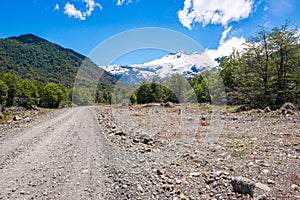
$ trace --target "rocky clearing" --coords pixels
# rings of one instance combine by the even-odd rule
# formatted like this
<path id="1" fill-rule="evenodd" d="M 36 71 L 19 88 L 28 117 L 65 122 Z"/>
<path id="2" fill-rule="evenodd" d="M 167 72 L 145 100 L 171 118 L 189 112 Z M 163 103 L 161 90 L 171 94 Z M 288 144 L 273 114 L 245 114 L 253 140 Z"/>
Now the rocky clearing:
<path id="1" fill-rule="evenodd" d="M 235 113 L 199 109 L 197 105 L 177 105 L 172 108 L 167 108 L 153 105 L 150 106 L 114 107 L 106 106 L 73 108 L 60 110 L 35 117 L 30 120 L 20 120 L 0 127 L 0 199 L 174 199 L 300 199 L 300 113 L 296 111 L 277 111 L 265 112 L 257 110 Z"/>

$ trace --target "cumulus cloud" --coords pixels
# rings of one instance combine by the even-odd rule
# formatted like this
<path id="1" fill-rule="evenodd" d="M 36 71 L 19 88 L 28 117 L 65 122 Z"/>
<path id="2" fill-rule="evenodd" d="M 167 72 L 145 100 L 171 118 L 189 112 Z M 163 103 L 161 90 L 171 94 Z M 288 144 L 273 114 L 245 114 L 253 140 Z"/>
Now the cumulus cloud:
<path id="1" fill-rule="evenodd" d="M 73 17 L 81 20 L 85 20 L 85 17 L 84 17 L 82 12 L 79 10 L 77 10 L 73 4 L 67 3 L 64 8 L 64 14 L 68 15 L 69 17 Z"/>
<path id="2" fill-rule="evenodd" d="M 244 37 L 238 38 L 239 37 L 234 37 L 230 39 L 219 45 L 218 49 L 213 49 L 204 51 L 210 56 L 210 58 L 213 60 L 217 59 L 215 58 L 220 58 L 224 56 L 228 56 L 235 50 L 237 50 L 241 52 L 245 47 L 245 45 L 246 41 Z M 217 61 L 216 63 L 215 62 L 216 66 L 218 65 Z"/>
<path id="3" fill-rule="evenodd" d="M 69 17 L 73 17 L 77 19 L 84 20 L 86 19 L 86 17 L 91 15 L 95 8 L 95 7 L 99 7 L 99 9 L 102 9 L 102 6 L 98 3 L 97 3 L 93 0 L 83 0 L 84 3 L 86 3 L 86 11 L 84 12 L 80 10 L 76 9 L 76 8 L 73 4 L 67 3 L 65 5 L 64 10 L 64 14 L 68 15 Z"/>
<path id="4" fill-rule="evenodd" d="M 184 0 L 184 8 L 178 12 L 178 17 L 183 26 L 184 26 L 191 30 L 194 23 L 199 23 L 203 26 L 210 24 L 220 24 L 226 27 L 232 21 L 238 21 L 245 18 L 249 17 L 251 13 L 253 8 L 254 0 L 234 0 L 236 1 L 228 0 Z"/>

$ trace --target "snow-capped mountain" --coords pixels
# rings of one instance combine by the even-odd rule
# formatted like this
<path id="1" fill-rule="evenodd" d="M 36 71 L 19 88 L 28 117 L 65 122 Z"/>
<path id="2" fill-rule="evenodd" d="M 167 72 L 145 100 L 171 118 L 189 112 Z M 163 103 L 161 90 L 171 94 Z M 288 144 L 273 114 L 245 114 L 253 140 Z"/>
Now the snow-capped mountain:
<path id="1" fill-rule="evenodd" d="M 144 79 L 150 81 L 154 78 L 163 79 L 168 77 L 175 73 L 179 73 L 186 77 L 191 77 L 196 75 L 203 71 L 207 70 L 211 70 L 216 67 L 214 63 L 211 59 L 206 53 L 202 53 L 196 52 L 190 55 L 186 54 L 182 51 L 175 53 L 171 53 L 158 59 L 142 64 L 124 65 L 120 65 L 100 66 L 105 70 L 113 74 L 124 82 L 130 84 L 135 84 L 140 82 Z"/>

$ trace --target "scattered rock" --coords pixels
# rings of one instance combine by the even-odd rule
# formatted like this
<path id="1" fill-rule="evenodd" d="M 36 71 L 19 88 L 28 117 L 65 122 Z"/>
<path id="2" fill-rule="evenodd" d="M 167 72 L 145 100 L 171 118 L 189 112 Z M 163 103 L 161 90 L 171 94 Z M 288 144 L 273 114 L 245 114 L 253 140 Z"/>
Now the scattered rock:
<path id="1" fill-rule="evenodd" d="M 268 184 L 272 185 L 276 184 L 274 183 L 276 182 L 270 179 L 268 179 L 267 182 Z"/>
<path id="2" fill-rule="evenodd" d="M 191 175 L 189 176 L 194 177 L 199 177 L 201 174 L 197 172 L 193 172 L 189 174 Z"/>
<path id="3" fill-rule="evenodd" d="M 151 143 L 153 140 L 149 135 L 145 134 L 140 134 L 142 135 L 138 135 L 133 138 L 133 142 L 138 143 L 140 143 L 147 144 L 147 145 Z"/>
<path id="4" fill-rule="evenodd" d="M 255 185 L 255 183 L 249 179 L 242 177 L 233 177 L 231 183 L 235 192 L 242 194 L 247 194 L 251 196 L 253 196 Z"/>
<path id="5" fill-rule="evenodd" d="M 261 183 L 255 183 L 255 187 L 267 192 L 270 192 L 271 189 L 266 185 Z"/>
<path id="6" fill-rule="evenodd" d="M 300 190 L 298 189 L 300 189 L 298 185 L 294 184 L 292 184 L 291 187 L 293 190 L 298 191 Z"/>
<path id="7" fill-rule="evenodd" d="M 166 107 L 173 108 L 174 106 L 175 105 L 171 102 L 167 102 L 163 105 Z"/>
<path id="8" fill-rule="evenodd" d="M 269 174 L 270 170 L 266 169 L 264 169 L 261 171 L 265 174 Z"/>
<path id="9" fill-rule="evenodd" d="M 257 197 L 253 200 L 267 200 L 267 199 L 266 195 L 261 195 Z"/>
<path id="10" fill-rule="evenodd" d="M 158 169 L 156 171 L 158 176 L 159 174 L 160 176 L 164 174 Z"/>
<path id="11" fill-rule="evenodd" d="M 32 120 L 28 117 L 24 118 L 23 120 L 28 123 L 29 122 Z"/>
<path id="12" fill-rule="evenodd" d="M 205 183 L 209 185 L 210 184 L 214 182 L 215 180 L 211 178 L 207 178 L 209 179 L 205 179 Z"/>
<path id="13" fill-rule="evenodd" d="M 15 121 L 19 121 L 23 119 L 23 118 L 17 115 L 13 117 L 14 122 Z"/>
<path id="14" fill-rule="evenodd" d="M 116 129 L 114 134 L 118 136 L 126 136 L 126 132 L 125 134 L 121 129 Z"/>
<path id="15" fill-rule="evenodd" d="M 266 107 L 264 110 L 265 114 L 266 113 L 272 112 L 271 111 L 270 107 Z"/>
<path id="16" fill-rule="evenodd" d="M 296 110 L 296 106 L 294 104 L 290 103 L 285 103 L 281 108 L 281 110 Z"/>

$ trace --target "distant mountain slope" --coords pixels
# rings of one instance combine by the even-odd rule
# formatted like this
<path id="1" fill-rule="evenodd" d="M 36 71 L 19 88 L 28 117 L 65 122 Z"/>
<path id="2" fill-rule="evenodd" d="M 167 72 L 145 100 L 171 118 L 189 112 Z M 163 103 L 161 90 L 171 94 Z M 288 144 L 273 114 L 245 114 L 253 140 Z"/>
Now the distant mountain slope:
<path id="1" fill-rule="evenodd" d="M 83 62 L 84 61 L 89 67 L 91 72 L 99 73 L 103 73 L 100 80 L 101 85 L 107 86 L 116 83 L 117 79 L 111 74 L 98 67 L 97 65 L 82 55 L 72 50 L 64 48 L 32 34 L 28 34 L 17 37 L 12 37 L 5 39 L 0 39 L 0 73 L 7 72 L 15 73 L 21 77 L 44 82 L 53 82 L 62 84 L 69 88 L 72 87 L 78 70 Z M 88 82 L 88 77 L 85 78 Z"/>
<path id="2" fill-rule="evenodd" d="M 113 74 L 124 82 L 131 84 L 138 83 L 144 79 L 150 81 L 154 78 L 163 79 L 170 76 L 175 73 L 179 73 L 186 77 L 191 77 L 195 76 L 201 72 L 207 70 L 211 70 L 215 68 L 214 63 L 209 56 L 205 53 L 196 52 L 190 55 L 184 53 L 181 51 L 176 53 L 171 53 L 160 58 L 143 64 L 137 65 L 117 65 L 103 66 L 102 68 Z"/>

